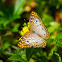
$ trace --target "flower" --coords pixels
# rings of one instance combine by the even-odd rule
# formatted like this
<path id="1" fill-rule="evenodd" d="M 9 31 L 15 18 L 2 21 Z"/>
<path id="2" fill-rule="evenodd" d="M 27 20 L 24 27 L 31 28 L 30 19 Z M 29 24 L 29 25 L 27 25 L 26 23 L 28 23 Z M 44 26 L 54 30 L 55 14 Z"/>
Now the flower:
<path id="1" fill-rule="evenodd" d="M 27 26 L 23 27 L 23 28 L 21 32 L 22 36 L 23 35 L 27 32 L 29 32 L 29 28 Z"/>
<path id="2" fill-rule="evenodd" d="M 21 34 L 24 35 L 24 33 L 25 32 L 21 31 Z"/>
<path id="3" fill-rule="evenodd" d="M 26 26 L 24 27 L 22 28 L 24 29 L 22 29 L 24 33 L 28 32 L 29 30 L 30 29 Z"/>

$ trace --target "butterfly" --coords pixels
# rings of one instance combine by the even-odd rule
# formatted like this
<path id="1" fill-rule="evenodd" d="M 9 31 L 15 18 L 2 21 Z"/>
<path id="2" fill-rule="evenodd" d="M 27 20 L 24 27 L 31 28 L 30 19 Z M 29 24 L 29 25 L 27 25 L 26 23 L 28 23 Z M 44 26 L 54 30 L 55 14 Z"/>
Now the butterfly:
<path id="1" fill-rule="evenodd" d="M 37 48 L 41 47 L 44 48 L 45 47 L 47 42 L 43 39 L 48 39 L 50 35 L 50 33 L 49 33 L 44 25 L 43 23 L 42 25 L 42 20 L 41 19 L 37 14 L 36 12 L 32 11 L 30 15 L 29 21 L 30 31 L 25 33 L 21 38 L 19 41 L 18 46 L 21 48 L 28 48 L 32 47 Z"/>

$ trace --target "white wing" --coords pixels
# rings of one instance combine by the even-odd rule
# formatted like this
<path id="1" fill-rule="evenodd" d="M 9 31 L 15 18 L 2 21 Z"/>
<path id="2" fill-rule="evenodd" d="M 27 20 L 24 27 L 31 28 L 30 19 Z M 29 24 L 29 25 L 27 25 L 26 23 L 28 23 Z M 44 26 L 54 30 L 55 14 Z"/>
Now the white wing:
<path id="1" fill-rule="evenodd" d="M 42 23 L 42 21 L 39 17 L 36 12 L 32 12 L 30 16 L 29 22 L 30 28 L 30 30 L 33 31 L 42 37 L 42 38 L 47 39 L 48 39 L 50 34 L 48 32 L 46 28 Z"/>
<path id="2" fill-rule="evenodd" d="M 24 35 L 22 37 L 19 41 L 18 46 L 21 48 L 28 48 L 33 46 L 35 48 L 41 47 L 45 47 L 46 45 L 46 41 L 40 37 L 40 36 L 35 33 L 34 33 L 31 31 L 28 32 Z"/>

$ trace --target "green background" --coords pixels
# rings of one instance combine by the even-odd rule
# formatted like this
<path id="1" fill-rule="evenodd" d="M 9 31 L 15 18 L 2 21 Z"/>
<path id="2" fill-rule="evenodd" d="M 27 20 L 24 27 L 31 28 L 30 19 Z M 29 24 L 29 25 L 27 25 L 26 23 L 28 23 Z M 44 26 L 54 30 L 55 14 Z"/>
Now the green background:
<path id="1" fill-rule="evenodd" d="M 0 0 L 0 62 L 62 62 L 61 60 L 62 56 L 62 7 L 61 9 L 62 5 L 62 0 L 34 0 L 36 1 L 32 0 Z M 17 44 L 18 44 L 19 40 L 18 39 L 22 36 L 21 32 L 23 27 L 25 26 L 29 27 L 29 18 L 31 11 L 36 11 L 34 12 L 38 13 L 39 17 L 41 18 L 43 23 L 46 27 L 47 28 L 49 33 L 50 33 L 50 38 L 46 40 L 47 42 L 47 44 L 45 48 L 27 48 L 23 49 L 19 48 Z"/>

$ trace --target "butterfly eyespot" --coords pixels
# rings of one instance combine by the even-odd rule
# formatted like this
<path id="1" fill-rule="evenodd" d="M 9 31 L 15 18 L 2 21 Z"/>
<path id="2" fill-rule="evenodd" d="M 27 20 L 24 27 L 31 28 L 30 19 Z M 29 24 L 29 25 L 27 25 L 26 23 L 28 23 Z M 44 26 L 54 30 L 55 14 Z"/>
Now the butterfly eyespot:
<path id="1" fill-rule="evenodd" d="M 46 36 L 46 34 L 43 35 Z"/>
<path id="2" fill-rule="evenodd" d="M 28 40 L 27 42 L 29 42 Z"/>
<path id="3" fill-rule="evenodd" d="M 37 23 L 37 20 L 36 21 Z"/>

